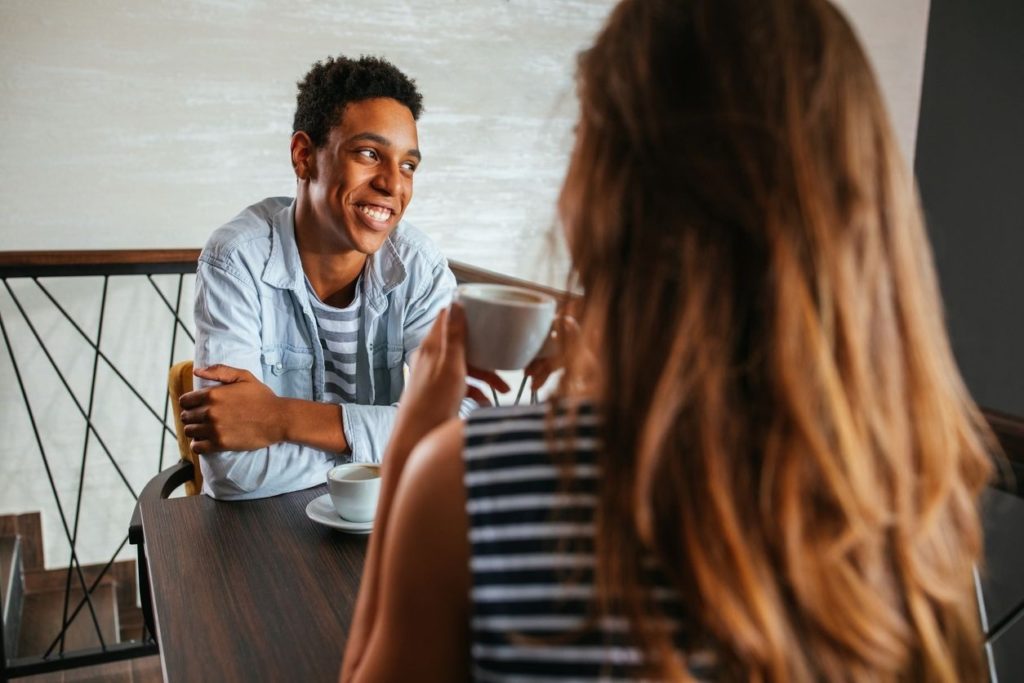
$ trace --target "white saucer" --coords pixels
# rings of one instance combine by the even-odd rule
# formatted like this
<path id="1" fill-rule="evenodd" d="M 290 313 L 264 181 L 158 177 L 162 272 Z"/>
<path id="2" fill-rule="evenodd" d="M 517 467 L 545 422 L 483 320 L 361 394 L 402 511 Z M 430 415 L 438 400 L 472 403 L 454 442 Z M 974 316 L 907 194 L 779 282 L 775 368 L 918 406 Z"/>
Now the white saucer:
<path id="1" fill-rule="evenodd" d="M 329 494 L 325 494 L 310 501 L 306 508 L 307 517 L 316 522 L 350 534 L 368 534 L 372 531 L 373 521 L 360 523 L 351 522 L 340 517 L 334 507 Z"/>

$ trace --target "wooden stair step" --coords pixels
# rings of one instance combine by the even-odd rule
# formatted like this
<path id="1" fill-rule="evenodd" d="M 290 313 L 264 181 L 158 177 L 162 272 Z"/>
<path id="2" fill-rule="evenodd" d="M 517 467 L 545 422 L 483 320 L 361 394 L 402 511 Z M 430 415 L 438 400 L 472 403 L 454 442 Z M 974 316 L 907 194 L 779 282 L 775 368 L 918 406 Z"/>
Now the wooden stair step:
<path id="1" fill-rule="evenodd" d="M 0 617 L 3 621 L 4 649 L 8 656 L 14 656 L 17 646 L 24 594 L 24 585 L 22 576 L 21 540 L 16 536 L 0 536 L 0 595 L 2 599 L 0 606 Z"/>
<path id="2" fill-rule="evenodd" d="M 64 587 L 59 589 L 28 592 L 24 598 L 23 615 L 32 617 L 23 619 L 17 651 L 19 657 L 42 656 L 60 631 L 64 606 Z M 92 591 L 92 601 L 104 640 L 108 645 L 119 642 L 119 630 L 116 589 L 113 582 L 103 581 Z M 100 642 L 87 604 L 79 612 L 68 628 L 65 638 L 65 651 L 100 647 Z M 83 593 L 80 588 L 72 588 L 68 602 L 69 615 L 82 597 Z"/>
<path id="3" fill-rule="evenodd" d="M 3 594 L 5 610 L 11 587 L 10 583 L 17 557 L 19 543 L 16 536 L 5 536 L 0 538 L 0 591 Z"/>
<path id="4" fill-rule="evenodd" d="M 41 518 L 38 512 L 8 515 L 0 515 L 0 537 L 18 537 L 23 567 L 25 571 L 43 569 Z"/>
<path id="5" fill-rule="evenodd" d="M 125 643 L 132 641 L 142 641 L 144 632 L 144 620 L 141 608 L 133 607 L 126 608 L 119 602 L 119 612 L 120 642 Z"/>

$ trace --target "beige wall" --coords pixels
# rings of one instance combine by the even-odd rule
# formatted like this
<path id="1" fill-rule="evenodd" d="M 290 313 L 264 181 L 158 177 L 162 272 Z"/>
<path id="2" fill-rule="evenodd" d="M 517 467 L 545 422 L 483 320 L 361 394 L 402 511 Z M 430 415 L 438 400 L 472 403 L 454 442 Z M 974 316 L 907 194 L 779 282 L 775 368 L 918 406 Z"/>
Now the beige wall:
<path id="1" fill-rule="evenodd" d="M 557 281 L 544 237 L 552 223 L 554 200 L 563 174 L 574 111 L 572 73 L 575 53 L 589 42 L 613 3 L 609 0 L 386 0 L 355 2 L 204 0 L 1 0 L 0 21 L 0 249 L 199 247 L 213 229 L 246 205 L 267 195 L 291 193 L 293 182 L 287 152 L 296 81 L 316 59 L 332 54 L 384 54 L 417 80 L 426 98 L 419 136 L 425 156 L 408 219 L 431 233 L 449 256 L 519 276 Z M 928 0 L 843 0 L 877 64 L 905 151 L 913 149 Z M 147 283 L 113 282 L 103 347 L 153 405 L 162 407 L 167 360 L 191 355 L 187 343 L 168 349 L 169 318 Z M 0 513 L 43 510 L 48 564 L 67 561 L 63 533 L 5 349 L 0 361 Z M 82 422 L 4 290 L 0 292 L 0 313 L 8 326 L 65 505 L 73 509 L 83 442 Z M 136 491 L 155 472 L 161 447 L 152 420 L 110 372 L 100 366 L 98 424 Z M 105 561 L 123 537 L 133 501 L 95 442 L 89 452 L 82 533 L 84 561 Z M 51 351 L 84 404 L 88 397 L 92 353 L 30 283 L 13 284 L 43 335 L 58 340 Z M 86 330 L 96 329 L 98 281 L 52 283 L 53 291 Z M 158 278 L 169 298 L 175 295 L 173 278 Z M 173 442 L 164 451 L 173 459 Z"/>
<path id="2" fill-rule="evenodd" d="M 526 274 L 535 258 L 530 246 L 551 221 L 552 198 L 560 180 L 573 110 L 572 73 L 573 54 L 589 40 L 610 7 L 610 0 L 439 0 L 412 2 L 138 2 L 134 0 L 65 1 L 5 0 L 0 6 L 0 64 L 3 92 L 0 102 L 0 202 L 5 208 L 2 226 L 5 248 L 201 246 L 211 231 L 243 207 L 264 196 L 294 192 L 288 146 L 296 83 L 314 61 L 333 54 L 383 54 L 416 79 L 426 99 L 419 133 L 425 158 L 408 218 L 434 236 L 452 257 L 470 260 L 501 270 Z"/>
<path id="3" fill-rule="evenodd" d="M 914 155 L 923 73 L 930 0 L 835 0 L 835 4 L 843 10 L 854 26 L 872 61 L 878 77 L 905 157 L 912 163 Z"/>
<path id="4" fill-rule="evenodd" d="M 0 6 L 0 232 L 4 249 L 200 246 L 212 229 L 256 198 L 293 191 L 287 152 L 296 81 L 314 61 L 328 54 L 384 54 L 416 78 L 425 95 L 426 109 L 420 127 L 425 158 L 408 218 L 435 236 L 450 256 L 518 275 L 545 278 L 536 265 L 542 235 L 551 224 L 553 199 L 563 171 L 573 107 L 571 77 L 574 53 L 590 39 L 611 6 L 610 0 L 455 0 L 327 3 L 215 1 L 139 2 L 132 0 L 5 0 Z M 928 0 L 840 0 L 873 53 L 905 151 L 912 151 L 916 125 Z"/>

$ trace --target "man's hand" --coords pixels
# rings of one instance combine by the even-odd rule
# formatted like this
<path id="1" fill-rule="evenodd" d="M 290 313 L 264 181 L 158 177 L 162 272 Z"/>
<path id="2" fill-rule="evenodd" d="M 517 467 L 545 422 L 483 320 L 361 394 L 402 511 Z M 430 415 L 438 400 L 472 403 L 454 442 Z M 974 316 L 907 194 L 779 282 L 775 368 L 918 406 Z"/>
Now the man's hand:
<path id="1" fill-rule="evenodd" d="M 191 439 L 192 449 L 197 453 L 205 454 L 223 451 L 243 451 L 259 449 L 284 440 L 280 399 L 264 384 L 247 371 L 223 365 L 216 365 L 206 368 L 194 368 L 194 375 L 204 379 L 221 382 L 220 386 L 197 390 L 182 395 L 180 399 L 185 435 Z"/>

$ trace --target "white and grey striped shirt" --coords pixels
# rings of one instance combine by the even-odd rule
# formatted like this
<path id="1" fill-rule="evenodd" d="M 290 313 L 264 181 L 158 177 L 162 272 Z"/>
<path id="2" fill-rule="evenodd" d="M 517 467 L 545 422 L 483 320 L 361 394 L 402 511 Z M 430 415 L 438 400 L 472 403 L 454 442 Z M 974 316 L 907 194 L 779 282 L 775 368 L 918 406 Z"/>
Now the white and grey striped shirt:
<path id="1" fill-rule="evenodd" d="M 356 355 L 358 346 L 361 299 L 361 280 L 356 283 L 356 293 L 350 305 L 342 309 L 336 308 L 322 302 L 307 279 L 307 290 L 317 324 L 318 335 L 324 354 L 325 382 L 324 402 L 339 403 L 352 403 L 356 401 Z"/>
<path id="2" fill-rule="evenodd" d="M 563 412 L 549 419 L 550 406 L 540 405 L 478 409 L 468 417 L 464 456 L 472 583 L 471 651 L 474 681 L 627 681 L 643 675 L 644 655 L 636 645 L 626 616 L 616 613 L 590 621 L 595 612 L 595 514 L 598 501 L 599 465 L 599 420 L 595 410 L 584 404 L 573 418 Z M 693 644 L 682 630 L 685 620 L 678 594 L 647 560 L 647 585 L 661 615 L 651 615 L 671 629 L 682 649 Z M 556 460 L 549 449 L 549 427 L 558 438 L 571 438 L 572 465 Z M 712 677 L 708 652 L 689 652 L 686 661 L 694 677 Z"/>

